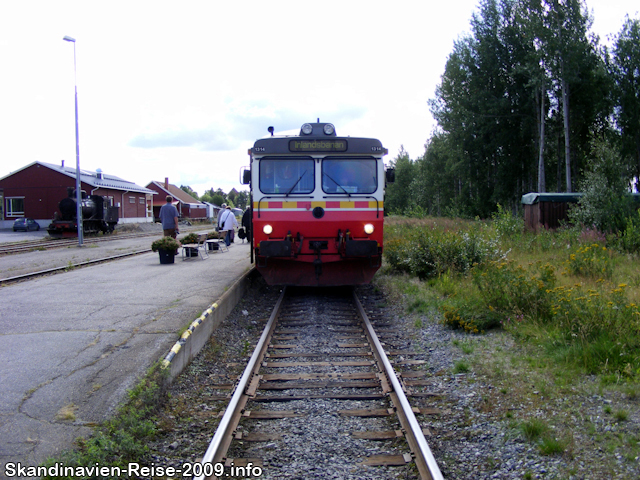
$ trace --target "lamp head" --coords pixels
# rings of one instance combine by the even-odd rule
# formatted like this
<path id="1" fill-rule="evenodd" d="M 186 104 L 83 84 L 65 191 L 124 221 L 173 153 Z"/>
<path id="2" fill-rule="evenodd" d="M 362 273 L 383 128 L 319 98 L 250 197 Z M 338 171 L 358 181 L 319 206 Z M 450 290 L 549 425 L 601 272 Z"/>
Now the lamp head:
<path id="1" fill-rule="evenodd" d="M 69 36 L 67 36 L 63 37 L 63 40 L 66 41 L 75 43 L 76 40 L 73 38 Z"/>

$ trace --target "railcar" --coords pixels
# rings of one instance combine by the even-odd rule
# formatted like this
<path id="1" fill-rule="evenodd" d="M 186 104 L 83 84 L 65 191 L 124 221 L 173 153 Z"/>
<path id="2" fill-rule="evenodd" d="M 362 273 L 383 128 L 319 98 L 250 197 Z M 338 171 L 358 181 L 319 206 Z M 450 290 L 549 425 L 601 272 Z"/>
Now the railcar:
<path id="1" fill-rule="evenodd" d="M 274 127 L 269 127 L 270 136 L 257 140 L 249 151 L 251 165 L 243 174 L 242 183 L 251 185 L 252 223 L 251 234 L 252 260 L 269 285 L 323 286 L 355 285 L 369 283 L 381 264 L 383 246 L 384 196 L 386 181 L 393 181 L 393 169 L 385 170 L 383 158 L 388 152 L 376 138 L 339 137 L 333 124 L 316 122 L 303 124 L 298 135 L 274 135 Z"/>
<path id="2" fill-rule="evenodd" d="M 87 196 L 83 190 L 81 204 L 83 234 L 96 234 L 101 232 L 104 234 L 112 233 L 118 221 L 119 217 L 117 206 L 113 206 L 110 199 L 97 195 L 91 195 Z M 77 236 L 77 203 L 75 190 L 69 186 L 68 191 L 68 196 L 60 201 L 58 206 L 59 210 L 50 224 L 47 229 L 50 236 L 55 237 L 70 237 Z"/>

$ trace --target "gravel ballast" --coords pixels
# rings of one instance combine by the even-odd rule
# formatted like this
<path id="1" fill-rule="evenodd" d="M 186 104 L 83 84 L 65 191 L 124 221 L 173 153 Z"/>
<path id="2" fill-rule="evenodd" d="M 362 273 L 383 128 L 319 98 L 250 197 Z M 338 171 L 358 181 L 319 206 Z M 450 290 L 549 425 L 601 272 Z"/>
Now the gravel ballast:
<path id="1" fill-rule="evenodd" d="M 637 455 L 640 438 L 640 401 L 635 395 L 615 386 L 603 387 L 597 378 L 574 375 L 572 382 L 558 379 L 539 365 L 538 357 L 514 341 L 508 333 L 496 332 L 475 336 L 453 331 L 439 323 L 437 317 L 407 315 L 402 307 L 402 298 L 393 299 L 378 287 L 365 285 L 356 290 L 366 310 L 385 322 L 399 325 L 401 333 L 386 340 L 397 350 L 412 350 L 416 355 L 411 358 L 427 360 L 411 369 L 427 371 L 427 385 L 411 389 L 425 395 L 408 397 L 413 406 L 439 409 L 440 415 L 418 415 L 418 419 L 427 432 L 426 438 L 445 477 L 452 479 L 520 479 L 524 478 L 567 479 L 640 479 L 640 462 Z M 155 465 L 176 466 L 200 459 L 207 447 L 227 401 L 216 398 L 229 394 L 230 390 L 212 390 L 211 385 L 232 384 L 242 372 L 280 291 L 277 287 L 268 287 L 257 277 L 247 293 L 200 354 L 171 387 L 169 401 L 159 416 L 160 434 L 150 448 L 150 459 Z M 386 467 L 331 468 L 343 446 L 323 444 L 321 432 L 339 419 L 327 412 L 327 425 L 311 425 L 297 419 L 289 419 L 295 436 L 286 446 L 290 458 L 280 459 L 271 466 L 277 473 L 264 466 L 263 478 L 347 478 L 351 479 L 418 478 L 415 469 Z M 558 440 L 559 453 L 544 454 L 543 439 Z M 527 438 L 525 425 L 542 425 L 541 435 Z M 277 452 L 280 447 L 275 440 L 270 448 Z M 360 426 L 354 424 L 353 429 L 365 428 L 366 418 Z M 317 408 L 331 410 L 319 402 Z M 296 444 L 300 451 L 290 453 Z"/>

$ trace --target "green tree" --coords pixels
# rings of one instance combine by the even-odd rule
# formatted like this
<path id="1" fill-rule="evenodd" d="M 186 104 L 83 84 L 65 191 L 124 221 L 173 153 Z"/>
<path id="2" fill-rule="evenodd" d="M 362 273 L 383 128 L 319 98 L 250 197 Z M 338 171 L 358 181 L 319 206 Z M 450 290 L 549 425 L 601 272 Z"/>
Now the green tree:
<path id="1" fill-rule="evenodd" d="M 249 191 L 239 191 L 235 198 L 235 206 L 244 210 L 249 203 Z"/>
<path id="2" fill-rule="evenodd" d="M 424 155 L 416 160 L 416 174 L 410 186 L 411 198 L 426 212 L 430 215 L 439 216 L 457 214 L 457 210 L 454 206 L 453 201 L 456 197 L 456 189 L 457 181 L 451 164 L 455 156 L 449 143 L 447 135 L 441 132 L 436 132 L 429 141 Z"/>
<path id="3" fill-rule="evenodd" d="M 430 102 L 432 113 L 448 139 L 450 157 L 448 163 L 449 172 L 457 178 L 456 204 L 468 215 L 488 216 L 498 203 L 513 205 L 519 200 L 525 183 L 534 173 L 535 131 L 536 109 L 534 88 L 530 85 L 531 69 L 525 68 L 534 48 L 532 40 L 523 33 L 516 10 L 517 0 L 484 0 L 471 21 L 472 35 L 457 41 L 447 62 L 442 80 L 436 91 L 436 98 Z"/>
<path id="4" fill-rule="evenodd" d="M 394 183 L 388 184 L 385 195 L 385 210 L 389 213 L 401 214 L 405 212 L 411 204 L 411 199 L 409 196 L 409 187 L 414 177 L 414 164 L 402 145 L 399 153 L 390 163 L 390 167 L 395 169 L 395 179 Z"/>
<path id="5" fill-rule="evenodd" d="M 577 206 L 569 212 L 570 219 L 575 223 L 604 232 L 618 232 L 625 229 L 627 218 L 633 213 L 633 201 L 629 195 L 630 173 L 628 166 L 622 159 L 616 148 L 605 139 L 599 138 L 593 142 L 591 159 L 581 185 L 582 196 Z"/>
<path id="6" fill-rule="evenodd" d="M 640 176 L 640 22 L 637 18 L 632 20 L 627 17 L 621 31 L 617 36 L 614 47 L 611 69 L 615 84 L 615 98 L 617 107 L 615 111 L 615 119 L 621 134 L 622 154 L 626 157 L 633 159 L 635 176 Z"/>
<path id="7" fill-rule="evenodd" d="M 197 192 L 193 191 L 190 186 L 186 186 L 182 185 L 181 184 L 180 189 L 184 191 L 196 199 L 199 199 Z"/>
<path id="8" fill-rule="evenodd" d="M 424 157 L 426 171 L 430 171 L 434 161 L 444 169 L 454 187 L 449 205 L 453 210 L 468 216 L 489 216 L 498 203 L 513 209 L 518 206 L 522 194 L 537 189 L 545 191 L 550 180 L 565 184 L 557 190 L 572 190 L 586 164 L 591 138 L 609 129 L 608 119 L 612 110 L 608 92 L 611 86 L 597 38 L 586 36 L 591 22 L 580 0 L 482 0 L 471 21 L 471 34 L 458 40 L 446 63 L 445 70 L 430 107 L 441 131 L 433 145 L 439 147 Z M 416 182 L 413 189 L 425 204 L 430 204 L 426 197 L 434 194 L 434 182 L 425 179 Z"/>

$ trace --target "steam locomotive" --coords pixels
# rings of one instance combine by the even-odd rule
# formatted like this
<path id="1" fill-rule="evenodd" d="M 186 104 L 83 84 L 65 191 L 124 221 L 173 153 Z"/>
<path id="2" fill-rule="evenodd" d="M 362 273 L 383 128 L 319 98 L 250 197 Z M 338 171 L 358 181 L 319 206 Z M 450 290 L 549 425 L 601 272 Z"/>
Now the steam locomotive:
<path id="1" fill-rule="evenodd" d="M 109 198 L 96 195 L 91 195 L 87 196 L 85 192 L 82 192 L 81 208 L 82 216 L 83 234 L 96 234 L 100 232 L 107 234 L 113 232 L 118 221 L 119 217 L 119 211 L 117 206 L 113 206 L 112 202 Z M 77 210 L 76 191 L 71 187 L 67 187 L 68 196 L 60 201 L 58 206 L 59 210 L 54 217 L 48 228 L 49 235 L 53 237 L 70 237 L 77 236 Z"/>

